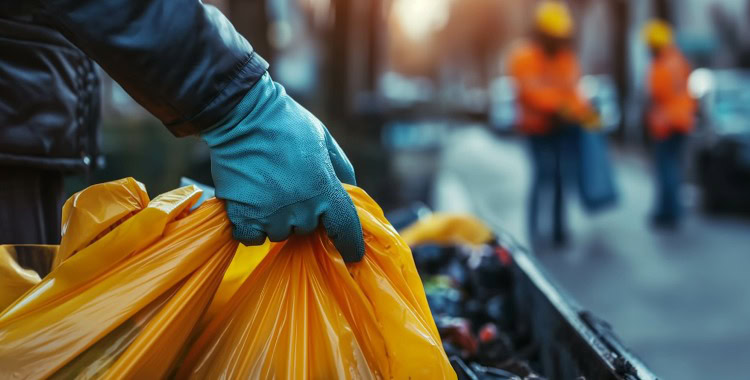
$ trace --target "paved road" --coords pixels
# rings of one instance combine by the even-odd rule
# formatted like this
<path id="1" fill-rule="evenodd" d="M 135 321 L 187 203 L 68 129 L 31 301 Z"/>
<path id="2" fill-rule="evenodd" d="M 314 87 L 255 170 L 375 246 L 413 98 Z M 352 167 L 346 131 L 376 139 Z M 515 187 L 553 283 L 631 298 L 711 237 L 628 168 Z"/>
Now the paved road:
<path id="1" fill-rule="evenodd" d="M 648 164 L 641 154 L 620 152 L 616 156 L 616 169 L 621 195 L 619 207 L 599 215 L 588 217 L 574 204 L 569 209 L 572 242 L 567 248 L 558 250 L 542 245 L 534 248 L 540 259 L 560 284 L 584 306 L 611 323 L 622 340 L 660 376 L 669 380 L 750 379 L 750 307 L 750 222 L 732 218 L 710 218 L 692 210 L 681 230 L 668 233 L 651 230 L 647 222 L 653 192 Z M 491 223 L 502 226 L 525 243 L 526 197 L 529 171 L 523 144 L 515 139 L 500 139 L 479 128 L 464 128 L 453 132 L 441 156 L 434 194 L 435 209 L 472 212 Z"/>

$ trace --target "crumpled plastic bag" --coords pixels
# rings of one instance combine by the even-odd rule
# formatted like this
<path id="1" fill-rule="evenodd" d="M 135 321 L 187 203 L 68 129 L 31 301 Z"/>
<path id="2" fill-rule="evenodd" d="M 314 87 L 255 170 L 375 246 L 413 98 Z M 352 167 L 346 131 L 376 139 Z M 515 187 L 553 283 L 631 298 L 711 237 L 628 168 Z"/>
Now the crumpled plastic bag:
<path id="1" fill-rule="evenodd" d="M 0 245 L 0 310 L 4 309 L 21 296 L 32 287 L 39 283 L 41 280 L 38 274 L 32 270 L 23 268 L 16 262 L 16 247 L 8 245 Z"/>
<path id="2" fill-rule="evenodd" d="M 284 243 L 275 245 L 256 269 L 241 286 L 222 312 L 210 323 L 184 360 L 176 378 L 210 379 L 216 378 L 341 379 L 456 379 L 455 374 L 445 354 L 409 248 L 390 225 L 377 205 L 363 190 L 353 187 L 346 187 L 357 209 L 362 225 L 366 246 L 365 258 L 359 263 L 345 264 L 322 229 L 310 236 L 294 236 Z"/>
<path id="3" fill-rule="evenodd" d="M 231 236 L 231 228 L 222 203 L 214 199 L 206 202 L 193 212 L 187 212 L 201 193 L 195 186 L 184 187 L 161 195 L 149 202 L 144 187 L 130 178 L 91 187 L 73 196 L 65 205 L 64 233 L 55 268 L 40 282 L 0 313 L 0 374 L 13 378 L 160 378 L 166 375 L 182 352 L 190 335 L 216 291 L 237 247 Z"/>
<path id="4" fill-rule="evenodd" d="M 0 313 L 0 377 L 69 379 L 244 378 L 324 379 L 409 378 L 452 379 L 456 377 L 445 354 L 408 246 L 388 223 L 377 205 L 361 189 L 347 187 L 359 211 L 368 251 L 362 263 L 345 264 L 323 231 L 257 247 L 240 247 L 231 237 L 231 227 L 221 202 L 211 198 L 190 212 L 201 191 L 190 185 L 149 199 L 142 185 L 130 178 L 90 187 L 66 201 L 63 214 L 64 235 L 51 273 L 34 285 Z"/>
<path id="5" fill-rule="evenodd" d="M 433 213 L 417 221 L 401 231 L 401 236 L 409 246 L 414 246 L 426 243 L 453 245 L 457 244 L 478 245 L 485 244 L 492 240 L 494 236 L 493 232 L 480 220 L 470 215 L 445 213 Z"/>
<path id="6" fill-rule="evenodd" d="M 149 198 L 144 185 L 129 177 L 123 179 L 94 185 L 72 195 L 65 203 L 62 210 L 62 240 L 52 267 L 56 268 L 65 260 L 76 252 L 92 242 L 98 236 L 110 231 L 126 218 L 147 207 Z"/>
<path id="7" fill-rule="evenodd" d="M 223 309 L 249 276 L 251 272 L 255 269 L 266 256 L 272 247 L 276 244 L 266 240 L 265 244 L 258 246 L 245 246 L 240 244 L 231 263 L 227 269 L 219 286 L 199 326 L 199 330 L 202 328 Z"/>

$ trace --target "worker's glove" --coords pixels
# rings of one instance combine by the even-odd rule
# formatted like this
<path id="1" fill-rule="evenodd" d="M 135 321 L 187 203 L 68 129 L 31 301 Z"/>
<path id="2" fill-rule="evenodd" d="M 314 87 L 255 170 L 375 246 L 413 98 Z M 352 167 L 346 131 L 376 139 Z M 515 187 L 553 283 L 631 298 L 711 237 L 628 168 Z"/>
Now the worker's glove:
<path id="1" fill-rule="evenodd" d="M 558 111 L 557 116 L 562 123 L 567 124 L 577 124 L 581 122 L 580 115 L 575 112 L 573 107 L 569 105 L 565 105 Z"/>
<path id="2" fill-rule="evenodd" d="M 267 237 L 272 241 L 283 241 L 292 233 L 307 234 L 313 232 L 321 221 L 332 241 L 346 262 L 357 262 L 364 256 L 364 241 L 355 206 L 340 182 L 355 185 L 354 171 L 347 157 L 320 121 L 286 94 L 285 90 L 266 73 L 224 120 L 201 135 L 210 148 L 211 164 L 217 197 L 226 200 L 227 215 L 234 226 L 233 232 L 234 238 L 248 245 L 262 244 Z"/>
<path id="3" fill-rule="evenodd" d="M 573 106 L 567 105 L 562 107 L 556 116 L 558 121 L 565 124 L 570 124 L 579 125 L 585 129 L 593 131 L 601 129 L 601 120 L 599 115 L 596 110 L 590 107 L 583 109 L 576 110 Z"/>
<path id="4" fill-rule="evenodd" d="M 600 117 L 598 113 L 592 111 L 592 112 L 587 113 L 584 117 L 582 121 L 582 126 L 586 129 L 592 131 L 597 131 L 602 129 L 602 122 Z"/>

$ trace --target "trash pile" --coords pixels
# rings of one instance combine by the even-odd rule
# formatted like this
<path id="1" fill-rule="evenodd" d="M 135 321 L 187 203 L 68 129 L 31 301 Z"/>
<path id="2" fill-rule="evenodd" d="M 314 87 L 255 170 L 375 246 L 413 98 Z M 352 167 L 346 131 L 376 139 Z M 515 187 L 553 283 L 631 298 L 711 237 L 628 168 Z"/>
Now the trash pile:
<path id="1" fill-rule="evenodd" d="M 423 282 L 428 302 L 442 340 L 444 349 L 460 379 L 482 379 L 491 380 L 514 379 L 541 379 L 531 368 L 528 361 L 533 358 L 535 348 L 516 330 L 513 318 L 511 296 L 512 288 L 511 257 L 505 249 L 494 243 L 491 231 L 477 220 L 466 216 L 439 214 L 432 214 L 405 228 L 401 233 L 412 248 L 413 257 Z"/>

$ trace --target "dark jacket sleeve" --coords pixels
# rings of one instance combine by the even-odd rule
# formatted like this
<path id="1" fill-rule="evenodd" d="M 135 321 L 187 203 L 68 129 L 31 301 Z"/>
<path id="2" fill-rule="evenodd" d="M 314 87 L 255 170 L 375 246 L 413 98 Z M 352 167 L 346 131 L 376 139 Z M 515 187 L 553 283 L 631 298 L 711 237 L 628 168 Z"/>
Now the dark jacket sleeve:
<path id="1" fill-rule="evenodd" d="M 73 43 L 93 59 L 137 101 L 157 117 L 177 136 L 196 134 L 219 121 L 232 109 L 267 70 L 268 65 L 252 48 L 218 9 L 195 0 L 37 0 L 38 10 L 37 16 L 56 27 Z"/>

